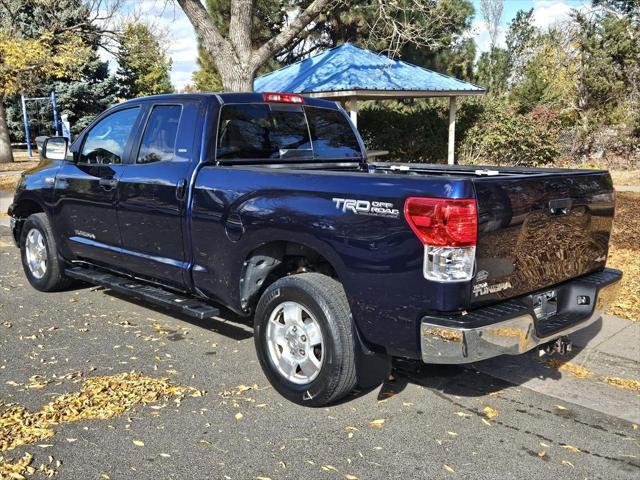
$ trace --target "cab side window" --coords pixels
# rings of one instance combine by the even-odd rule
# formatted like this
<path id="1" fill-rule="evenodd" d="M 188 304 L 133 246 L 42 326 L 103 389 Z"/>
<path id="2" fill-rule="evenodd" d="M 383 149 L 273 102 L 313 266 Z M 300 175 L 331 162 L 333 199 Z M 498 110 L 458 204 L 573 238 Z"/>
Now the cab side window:
<path id="1" fill-rule="evenodd" d="M 80 156 L 80 163 L 93 164 L 121 164 L 124 151 L 136 120 L 139 112 L 139 107 L 135 107 L 115 112 L 103 119 L 92 128 L 87 135 Z"/>
<path id="2" fill-rule="evenodd" d="M 178 129 L 182 108 L 180 105 L 162 105 L 153 107 L 147 122 L 137 158 L 136 163 L 143 164 L 151 163 L 161 161 L 168 161 L 173 159 Z"/>

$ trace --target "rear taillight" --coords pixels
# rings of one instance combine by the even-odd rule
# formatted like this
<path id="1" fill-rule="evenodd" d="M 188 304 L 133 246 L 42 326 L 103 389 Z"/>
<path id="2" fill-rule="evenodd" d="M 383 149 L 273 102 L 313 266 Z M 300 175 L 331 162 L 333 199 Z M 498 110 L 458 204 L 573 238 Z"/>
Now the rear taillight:
<path id="1" fill-rule="evenodd" d="M 282 103 L 303 104 L 304 100 L 302 96 L 296 94 L 288 93 L 263 93 L 263 99 L 265 102 Z"/>
<path id="2" fill-rule="evenodd" d="M 408 223 L 425 247 L 424 268 L 424 277 L 430 280 L 445 282 L 468 281 L 473 277 L 475 258 L 475 249 L 477 241 L 477 207 L 475 199 L 454 199 L 411 197 L 405 201 L 404 215 Z"/>

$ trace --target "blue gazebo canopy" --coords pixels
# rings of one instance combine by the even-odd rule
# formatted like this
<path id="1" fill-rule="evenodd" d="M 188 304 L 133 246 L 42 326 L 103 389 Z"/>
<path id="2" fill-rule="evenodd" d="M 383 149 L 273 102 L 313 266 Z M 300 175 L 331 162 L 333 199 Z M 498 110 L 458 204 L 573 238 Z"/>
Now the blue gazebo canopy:
<path id="1" fill-rule="evenodd" d="M 254 81 L 254 90 L 260 92 L 295 92 L 316 97 L 369 99 L 479 95 L 485 92 L 483 88 L 406 62 L 395 60 L 348 43 L 322 53 L 259 77 Z"/>
<path id="2" fill-rule="evenodd" d="M 485 90 L 479 86 L 405 62 L 393 59 L 347 43 L 259 77 L 254 81 L 254 90 L 258 92 L 285 92 L 298 93 L 314 97 L 333 99 L 344 101 L 348 109 L 352 121 L 357 127 L 357 100 L 374 100 L 425 97 L 449 97 L 448 164 L 454 164 L 454 151 L 456 104 L 456 96 L 484 95 Z"/>

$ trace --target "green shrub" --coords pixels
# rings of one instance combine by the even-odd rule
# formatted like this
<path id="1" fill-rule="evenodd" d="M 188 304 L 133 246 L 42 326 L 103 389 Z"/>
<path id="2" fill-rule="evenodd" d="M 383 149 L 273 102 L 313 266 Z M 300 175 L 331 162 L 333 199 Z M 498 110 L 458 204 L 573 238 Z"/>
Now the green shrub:
<path id="1" fill-rule="evenodd" d="M 423 100 L 405 104 L 393 101 L 368 103 L 361 108 L 358 115 L 358 128 L 368 150 L 385 150 L 390 152 L 383 160 L 407 162 L 424 162 L 439 163 L 446 162 L 448 137 L 448 104 L 442 101 Z M 482 107 L 478 101 L 462 101 L 457 115 L 456 138 L 458 144 L 466 131 L 479 117 Z"/>
<path id="2" fill-rule="evenodd" d="M 552 110 L 544 109 L 537 109 L 525 114 L 521 114 L 507 107 L 494 103 L 488 103 L 487 107 L 475 125 L 466 131 L 459 152 L 460 163 L 501 165 L 516 166 L 543 166 L 552 164 L 560 155 L 560 150 L 557 143 L 558 134 L 557 127 L 557 115 Z"/>

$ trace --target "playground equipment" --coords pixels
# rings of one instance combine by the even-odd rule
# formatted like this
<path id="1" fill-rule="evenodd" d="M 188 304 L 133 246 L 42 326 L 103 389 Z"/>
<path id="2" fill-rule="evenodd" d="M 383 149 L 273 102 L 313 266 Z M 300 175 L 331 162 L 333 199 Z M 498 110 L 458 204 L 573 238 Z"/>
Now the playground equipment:
<path id="1" fill-rule="evenodd" d="M 46 101 L 50 101 L 51 103 L 53 114 L 53 129 L 55 135 L 61 135 L 61 130 L 57 108 L 55 91 L 52 91 L 50 97 L 26 97 L 21 94 L 21 100 L 26 142 L 29 157 L 33 156 L 29 124 L 29 119 L 27 109 L 27 102 L 32 102 Z"/>

